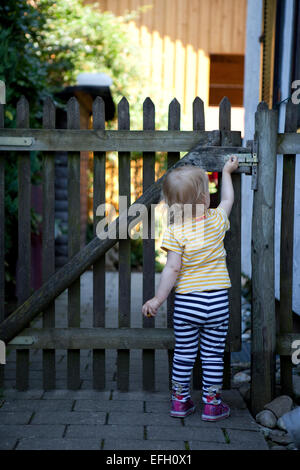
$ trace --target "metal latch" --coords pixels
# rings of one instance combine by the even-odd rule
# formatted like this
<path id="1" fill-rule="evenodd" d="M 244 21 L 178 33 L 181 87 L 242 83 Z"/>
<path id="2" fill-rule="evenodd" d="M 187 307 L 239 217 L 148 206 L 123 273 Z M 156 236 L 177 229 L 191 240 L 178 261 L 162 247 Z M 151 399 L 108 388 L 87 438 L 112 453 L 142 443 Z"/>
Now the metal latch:
<path id="1" fill-rule="evenodd" d="M 257 153 L 250 153 L 248 154 L 239 154 L 238 157 L 239 164 L 242 164 L 242 166 L 254 166 L 258 164 Z"/>
<path id="2" fill-rule="evenodd" d="M 18 146 L 22 147 L 26 146 L 27 147 L 32 145 L 34 140 L 33 137 L 0 137 L 0 146 Z"/>

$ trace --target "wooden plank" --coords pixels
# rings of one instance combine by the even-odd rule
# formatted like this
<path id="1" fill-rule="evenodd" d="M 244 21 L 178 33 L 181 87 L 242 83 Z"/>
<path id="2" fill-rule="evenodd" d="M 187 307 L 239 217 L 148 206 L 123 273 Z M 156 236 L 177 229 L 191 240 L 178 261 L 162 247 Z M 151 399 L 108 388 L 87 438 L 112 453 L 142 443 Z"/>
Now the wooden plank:
<path id="1" fill-rule="evenodd" d="M 68 255 L 70 259 L 79 252 L 80 248 L 80 152 L 69 152 L 68 155 Z M 68 327 L 80 327 L 80 276 L 68 287 Z M 69 389 L 75 390 L 80 388 L 80 350 L 67 350 L 67 385 Z M 67 107 L 67 123 L 68 129 L 80 129 L 80 123 L 79 105 L 76 98 L 73 97 L 68 100 Z"/>
<path id="2" fill-rule="evenodd" d="M 293 248 L 294 226 L 295 170 L 295 154 L 284 155 L 283 162 L 282 197 L 281 206 L 280 265 L 280 297 L 279 320 L 279 326 L 280 334 L 292 333 L 293 329 L 292 296 L 293 298 Z M 292 362 L 290 357 L 282 356 L 280 358 L 281 390 L 282 393 L 293 397 Z M 286 104 L 285 132 L 297 132 L 297 107 L 290 101 Z"/>
<path id="3" fill-rule="evenodd" d="M 127 232 L 127 227 L 125 223 L 126 232 L 121 234 L 123 239 L 119 240 L 119 315 L 118 319 L 119 323 L 119 327 L 130 327 L 131 299 L 131 244 Z M 129 208 L 130 204 L 130 185 L 131 181 L 130 174 L 130 153 L 126 152 L 118 153 L 119 177 L 119 214 L 121 215 L 122 211 Z M 119 390 L 128 391 L 129 387 L 129 379 L 130 357 L 129 351 L 119 349 L 117 352 L 117 386 Z M 122 130 L 130 128 L 130 124 L 129 103 L 124 96 L 118 106 L 118 128 Z M 126 196 L 125 204 L 121 205 L 120 196 Z"/>
<path id="4" fill-rule="evenodd" d="M 30 296 L 31 290 L 31 175 L 30 160 L 24 152 L 20 152 L 17 157 L 18 173 L 18 251 L 17 274 L 17 297 L 19 306 Z M 29 383 L 29 350 L 18 350 L 16 357 L 16 386 L 17 390 L 27 390 Z M 16 119 L 17 128 L 29 128 L 29 104 L 25 97 L 22 95 L 17 104 Z"/>
<path id="5" fill-rule="evenodd" d="M 229 290 L 229 297 L 230 315 L 229 328 L 227 338 L 227 342 L 231 351 L 241 351 L 241 178 L 240 174 L 232 174 L 232 181 L 234 192 L 234 204 L 229 218 L 230 222 L 230 229 L 226 234 L 224 244 L 228 259 L 227 266 L 232 286 Z M 226 131 L 230 131 L 231 125 L 231 105 L 227 97 L 224 97 L 220 103 L 219 114 L 219 125 L 221 132 Z M 224 389 L 231 389 L 231 379 L 230 352 L 225 352 L 224 357 Z M 223 145 L 230 145 L 230 134 L 224 132 L 221 141 Z M 239 145 L 242 145 L 242 140 L 240 139 Z"/>
<path id="6" fill-rule="evenodd" d="M 197 96 L 193 102 L 193 130 L 205 130 L 205 123 L 204 104 L 202 100 Z M 200 357 L 200 351 L 198 347 L 197 356 L 195 362 L 193 370 L 193 388 L 196 390 L 202 390 L 202 365 Z"/>
<path id="7" fill-rule="evenodd" d="M 101 350 L 104 349 L 115 349 L 125 351 L 128 353 L 130 349 L 145 349 L 149 350 L 158 349 L 170 349 L 174 348 L 174 336 L 173 329 L 165 328 L 108 328 L 94 327 L 92 328 L 28 328 L 23 330 L 22 334 L 13 339 L 7 346 L 8 349 L 17 349 L 21 347 L 29 349 L 54 349 L 66 349 L 70 350 L 85 349 Z"/>
<path id="8" fill-rule="evenodd" d="M 258 156 L 259 164 L 257 188 L 253 195 L 252 234 L 252 250 L 251 254 L 252 268 L 252 343 L 251 366 L 251 410 L 254 415 L 263 409 L 263 406 L 274 398 L 275 382 L 275 350 L 276 332 L 275 309 L 274 274 L 274 234 L 275 212 L 275 193 L 276 161 L 277 149 L 276 140 L 278 125 L 278 110 L 269 110 L 266 102 L 261 102 L 258 106 L 255 115 L 255 139 L 258 143 Z"/>
<path id="9" fill-rule="evenodd" d="M 43 200 L 42 229 L 42 282 L 47 281 L 55 271 L 55 225 L 54 221 L 55 207 L 55 161 L 52 154 L 48 152 L 43 152 L 42 180 Z M 56 385 L 55 354 L 55 349 L 51 350 L 43 350 L 43 386 L 45 390 L 55 389 Z M 54 103 L 49 97 L 45 101 L 43 109 L 43 127 L 49 129 L 55 129 L 55 124 L 56 112 Z M 55 328 L 55 303 L 53 300 L 43 312 L 43 328 Z"/>
<path id="10" fill-rule="evenodd" d="M 155 215 L 154 211 L 150 208 L 148 212 L 148 217 L 147 238 L 143 240 L 143 303 L 144 303 L 155 295 L 155 238 L 151 238 L 151 222 Z M 155 350 L 144 349 L 142 358 L 143 364 L 143 390 L 154 391 L 155 387 Z M 144 152 L 143 155 L 143 192 L 155 182 L 155 153 L 148 154 Z M 143 130 L 155 130 L 155 106 L 149 97 L 143 102 Z M 147 318 L 143 316 L 143 328 L 155 328 L 155 317 Z M 143 231 L 145 230 L 143 226 Z"/>
<path id="11" fill-rule="evenodd" d="M 105 253 L 93 264 L 93 327 L 105 327 L 105 265 Z M 105 203 L 105 186 L 106 152 L 94 152 L 93 189 L 93 204 L 94 226 L 94 237 L 96 234 L 96 225 L 103 217 L 96 216 L 97 207 L 101 204 Z M 93 389 L 101 390 L 105 388 L 105 349 L 93 350 Z M 93 129 L 105 129 L 105 105 L 103 99 L 98 96 L 93 103 Z"/>
<path id="12" fill-rule="evenodd" d="M 5 222 L 5 163 L 4 154 L 0 152 L 0 324 L 5 318 L 5 263 Z M 4 128 L 4 105 L 0 103 L 0 128 Z M 4 384 L 4 372 L 5 368 L 3 364 L 0 364 L 0 388 L 3 388 Z"/>
<path id="13" fill-rule="evenodd" d="M 175 97 L 169 105 L 168 122 L 168 130 L 180 130 L 180 120 L 181 116 L 180 109 L 180 104 Z M 170 328 L 173 326 L 173 321 L 174 301 L 175 291 L 173 287 L 167 299 L 167 327 Z M 174 165 L 180 160 L 180 152 L 167 152 L 167 168 L 170 169 Z M 169 389 L 172 390 L 172 377 L 173 359 L 174 353 L 173 349 L 168 351 L 169 373 Z"/>
<path id="14" fill-rule="evenodd" d="M 173 152 L 188 151 L 197 144 L 208 145 L 218 145 L 213 143 L 219 140 L 219 132 L 214 130 L 212 131 L 186 131 L 172 130 L 164 131 L 160 130 L 150 131 L 119 130 L 111 131 L 84 129 L 79 130 L 69 129 L 57 129 L 53 130 L 41 129 L 4 129 L 0 129 L 0 150 L 20 150 L 29 151 L 33 150 L 50 151 L 120 151 L 124 152 L 139 151 L 145 151 L 149 152 L 158 151 L 169 151 Z M 23 147 L 19 146 L 1 144 L 1 138 L 22 137 L 34 139 L 31 145 Z M 178 108 L 179 104 L 178 101 L 174 106 Z M 241 131 L 233 131 L 238 135 Z"/>
<path id="15" fill-rule="evenodd" d="M 278 133 L 277 136 L 277 153 L 285 155 L 286 154 L 290 155 L 291 154 L 299 154 L 300 152 L 300 133 L 295 132 L 292 132 L 288 133 Z"/>
<path id="16" fill-rule="evenodd" d="M 116 237 L 109 237 L 106 232 L 100 231 L 94 239 L 77 253 L 63 266 L 40 288 L 32 294 L 28 301 L 20 306 L 0 324 L 0 339 L 7 343 L 9 341 L 27 326 L 39 313 L 45 309 L 50 302 L 64 291 L 69 286 L 88 268 L 92 265 L 107 251 L 117 242 L 119 235 L 119 223 L 120 219 L 118 216 L 110 225 L 111 232 L 116 233 Z M 153 204 L 159 203 L 161 196 L 162 183 L 167 173 L 161 177 L 145 191 L 143 195 L 139 197 L 131 207 L 133 213 L 138 204 L 144 204 L 147 209 Z M 200 165 L 199 150 L 197 146 L 197 152 L 191 151 L 176 163 L 170 170 L 177 167 L 193 161 L 195 164 Z M 124 216 L 127 226 L 133 227 L 141 220 L 138 211 L 136 215 Z"/>
<path id="17" fill-rule="evenodd" d="M 149 350 L 158 349 L 166 350 L 173 349 L 175 344 L 174 333 L 173 328 L 106 328 L 102 327 L 84 328 L 74 328 L 25 328 L 20 335 L 17 336 L 7 344 L 7 350 L 11 350 L 20 348 L 25 349 L 66 349 L 70 350 L 87 349 L 97 350 L 108 349 L 119 349 L 123 350 L 138 349 L 145 349 Z M 291 341 L 295 340 L 299 340 L 299 334 L 281 336 L 278 340 L 278 350 L 283 354 L 291 354 Z"/>

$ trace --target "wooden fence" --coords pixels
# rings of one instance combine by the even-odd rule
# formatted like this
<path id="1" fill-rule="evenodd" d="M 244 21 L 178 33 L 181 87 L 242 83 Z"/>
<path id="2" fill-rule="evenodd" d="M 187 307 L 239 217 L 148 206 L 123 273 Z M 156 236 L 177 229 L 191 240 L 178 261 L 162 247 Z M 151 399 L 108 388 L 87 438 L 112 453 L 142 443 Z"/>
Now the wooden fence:
<path id="1" fill-rule="evenodd" d="M 43 349 L 43 386 L 47 390 L 56 388 L 55 349 L 67 349 L 67 385 L 71 390 L 80 388 L 80 349 L 93 349 L 93 387 L 98 390 L 105 389 L 105 349 L 117 349 L 117 388 L 126 392 L 129 386 L 129 349 L 143 349 L 143 389 L 155 390 L 155 349 L 167 349 L 169 353 L 169 375 L 170 379 L 174 344 L 172 327 L 173 293 L 169 295 L 167 328 L 155 328 L 155 319 L 143 318 L 143 329 L 130 328 L 131 291 L 130 239 L 119 240 L 119 328 L 111 329 L 105 327 L 105 252 L 118 241 L 120 217 L 112 222 L 118 238 L 100 240 L 96 235 L 96 207 L 105 201 L 105 164 L 107 151 L 118 151 L 119 193 L 128 197 L 128 207 L 132 202 L 146 205 L 150 222 L 153 215 L 149 208 L 160 200 L 163 176 L 155 181 L 154 170 L 155 152 L 167 151 L 167 168 L 185 164 L 199 165 L 207 171 L 221 171 L 225 162 L 230 154 L 239 154 L 240 166 L 233 175 L 235 202 L 230 218 L 231 228 L 225 239 L 229 272 L 232 282 L 230 293 L 230 325 L 226 346 L 224 387 L 230 388 L 230 353 L 241 349 L 241 173 L 252 175 L 254 198 L 252 231 L 253 295 L 252 322 L 252 369 L 251 396 L 253 409 L 259 409 L 274 396 L 274 363 L 276 348 L 282 357 L 282 383 L 285 390 L 291 385 L 291 328 L 292 239 L 290 235 L 285 236 L 286 228 L 282 230 L 281 251 L 282 260 L 288 259 L 281 276 L 281 291 L 284 301 L 280 314 L 281 327 L 276 346 L 275 325 L 274 269 L 274 220 L 276 153 L 284 154 L 284 179 L 283 206 L 287 227 L 291 229 L 293 222 L 293 194 L 294 154 L 300 151 L 300 139 L 292 125 L 292 111 L 287 114 L 287 134 L 277 134 L 277 111 L 269 110 L 265 103 L 260 103 L 255 116 L 256 130 L 254 138 L 243 148 L 240 131 L 231 131 L 230 119 L 231 105 L 225 96 L 219 106 L 219 130 L 205 131 L 204 103 L 197 97 L 193 104 L 193 131 L 180 131 L 180 104 L 174 99 L 169 106 L 169 123 L 167 131 L 155 131 L 155 106 L 148 97 L 143 104 L 143 131 L 130 131 L 129 103 L 124 97 L 118 105 L 118 131 L 105 131 L 104 104 L 99 96 L 93 102 L 93 130 L 79 130 L 79 106 L 75 97 L 67 102 L 68 129 L 55 129 L 55 108 L 52 100 L 46 99 L 43 111 L 43 129 L 29 129 L 29 104 L 23 96 L 18 103 L 16 129 L 4 129 L 4 104 L 0 107 L 0 221 L 4 229 L 4 161 L 8 151 L 17 150 L 19 201 L 18 234 L 18 308 L 6 318 L 4 314 L 4 231 L 0 229 L 0 301 L 0 338 L 11 348 L 17 349 L 16 366 L 16 389 L 25 391 L 29 386 L 29 349 Z M 30 296 L 30 167 L 29 150 L 43 151 L 43 286 Z M 60 150 L 68 151 L 68 225 L 69 261 L 56 272 L 54 265 L 54 154 Z M 94 239 L 80 250 L 80 151 L 94 151 Z M 93 265 L 93 328 L 80 328 L 80 275 Z M 143 240 L 143 301 L 154 295 L 155 256 L 153 238 Z M 142 152 L 143 164 L 143 195 L 136 201 L 130 201 L 130 154 L 133 150 Z M 68 328 L 55 328 L 55 299 L 68 288 Z M 39 329 L 27 327 L 41 311 L 43 316 L 43 327 Z M 193 378 L 194 388 L 201 388 L 199 356 Z M 131 227 L 139 221 L 139 216 L 125 216 Z M 180 160 L 180 152 L 188 153 Z"/>

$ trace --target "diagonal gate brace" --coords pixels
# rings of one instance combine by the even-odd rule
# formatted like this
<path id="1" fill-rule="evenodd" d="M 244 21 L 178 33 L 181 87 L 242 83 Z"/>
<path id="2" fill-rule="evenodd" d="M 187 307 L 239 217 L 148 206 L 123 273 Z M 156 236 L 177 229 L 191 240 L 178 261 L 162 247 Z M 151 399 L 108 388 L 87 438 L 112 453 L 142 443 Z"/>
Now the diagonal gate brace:
<path id="1" fill-rule="evenodd" d="M 133 228 L 140 220 L 139 208 L 134 215 L 130 215 L 126 212 L 121 213 L 109 226 L 116 235 L 115 238 L 102 238 L 97 236 L 88 244 L 77 253 L 62 267 L 57 271 L 37 290 L 22 304 L 0 324 L 0 339 L 6 343 L 8 343 L 28 326 L 31 321 L 47 307 L 49 303 L 57 297 L 77 279 L 92 265 L 112 247 L 119 239 L 119 228 L 120 222 L 127 224 L 127 227 Z M 165 174 L 149 187 L 131 206 L 134 213 L 135 205 L 143 204 L 148 211 L 152 204 L 158 203 L 161 199 L 161 195 L 162 183 L 167 173 L 173 169 L 180 166 L 190 164 L 200 166 L 207 171 L 221 171 L 228 158 L 233 154 L 237 154 L 241 160 L 241 164 L 235 173 L 242 173 L 251 174 L 254 167 L 257 162 L 248 159 L 252 158 L 248 148 L 242 147 L 230 147 L 196 146 L 182 158 L 173 165 Z"/>

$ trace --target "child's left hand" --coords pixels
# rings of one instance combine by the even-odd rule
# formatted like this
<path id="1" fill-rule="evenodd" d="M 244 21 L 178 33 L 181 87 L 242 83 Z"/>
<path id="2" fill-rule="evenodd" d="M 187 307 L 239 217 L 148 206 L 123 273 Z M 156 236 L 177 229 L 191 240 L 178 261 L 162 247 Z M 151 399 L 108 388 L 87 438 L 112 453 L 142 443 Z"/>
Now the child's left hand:
<path id="1" fill-rule="evenodd" d="M 160 306 L 160 303 L 156 297 L 153 297 L 153 298 L 149 300 L 144 304 L 142 308 L 142 312 L 145 317 L 149 317 L 156 316 L 157 311 Z"/>

